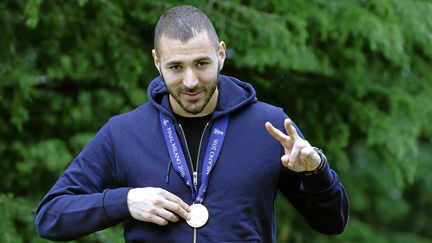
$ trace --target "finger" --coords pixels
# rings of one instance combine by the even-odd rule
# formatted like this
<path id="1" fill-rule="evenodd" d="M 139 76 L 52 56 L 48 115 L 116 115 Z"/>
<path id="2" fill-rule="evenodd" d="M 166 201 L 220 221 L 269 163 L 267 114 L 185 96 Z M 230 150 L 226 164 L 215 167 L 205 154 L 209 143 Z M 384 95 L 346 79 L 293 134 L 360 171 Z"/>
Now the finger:
<path id="1" fill-rule="evenodd" d="M 186 220 L 188 220 L 190 219 L 190 215 L 183 207 L 178 204 L 174 202 L 168 201 L 165 206 L 165 210 L 166 209 L 171 212 L 174 213 L 179 216 Z M 177 216 L 177 221 L 174 222 L 176 222 L 178 221 L 178 217 Z M 171 216 L 170 214 L 169 216 Z M 167 217 L 166 219 L 168 219 Z"/>
<path id="2" fill-rule="evenodd" d="M 282 164 L 286 167 L 288 167 L 289 161 L 289 155 L 286 154 L 282 156 L 281 159 Z"/>
<path id="3" fill-rule="evenodd" d="M 161 217 L 158 215 L 154 214 L 150 214 L 146 216 L 145 215 L 143 216 L 144 220 L 145 221 L 157 224 L 163 226 L 168 224 L 168 221 L 162 217 Z"/>
<path id="4" fill-rule="evenodd" d="M 307 157 L 308 157 L 310 152 L 309 150 L 309 146 L 304 146 L 306 147 L 302 148 L 299 154 L 299 160 L 302 161 L 306 161 Z"/>
<path id="5" fill-rule="evenodd" d="M 291 167 L 295 165 L 297 163 L 299 163 L 299 155 L 300 151 L 307 145 L 305 143 L 301 141 L 297 141 L 294 145 L 290 155 L 289 158 L 289 164 L 287 164 Z"/>
<path id="6" fill-rule="evenodd" d="M 306 168 L 303 168 L 307 171 L 308 171 L 315 169 L 313 167 L 311 170 L 309 161 L 313 158 L 313 155 L 315 152 L 312 147 L 313 146 L 308 145 L 308 142 L 305 147 L 300 151 L 299 157 L 300 161 L 304 166 Z"/>
<path id="7" fill-rule="evenodd" d="M 181 199 L 177 196 L 165 190 L 164 189 L 163 195 L 166 199 L 179 205 L 184 211 L 188 212 L 190 211 L 189 206 L 188 204 L 187 204 Z"/>
<path id="8" fill-rule="evenodd" d="M 288 136 L 278 129 L 273 126 L 270 122 L 266 122 L 265 125 L 266 129 L 271 136 L 275 139 L 282 143 L 286 141 L 288 138 Z"/>
<path id="9" fill-rule="evenodd" d="M 156 214 L 160 217 L 167 221 L 176 222 L 180 221 L 179 220 L 179 217 L 172 212 L 168 210 L 162 209 L 158 209 L 160 210 L 157 210 Z"/>
<path id="10" fill-rule="evenodd" d="M 286 120 L 285 118 L 284 125 L 285 129 L 290 137 L 295 141 L 299 140 L 299 136 L 297 132 L 297 131 L 292 124 L 292 122 L 288 117 Z"/>

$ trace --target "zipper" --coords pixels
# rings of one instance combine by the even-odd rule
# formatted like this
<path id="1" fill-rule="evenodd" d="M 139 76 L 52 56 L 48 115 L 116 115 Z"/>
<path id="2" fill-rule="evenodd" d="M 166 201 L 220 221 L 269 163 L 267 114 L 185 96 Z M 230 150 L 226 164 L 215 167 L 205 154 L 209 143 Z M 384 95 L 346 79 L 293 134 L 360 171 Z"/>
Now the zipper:
<path id="1" fill-rule="evenodd" d="M 169 183 L 169 179 L 171 164 L 172 162 L 170 158 L 168 161 L 168 166 L 166 176 L 166 180 L 165 181 L 167 185 Z"/>
<path id="2" fill-rule="evenodd" d="M 190 154 L 190 150 L 189 149 L 187 140 L 182 127 L 181 124 L 178 124 L 180 128 L 182 135 L 183 138 L 186 144 L 186 149 L 188 156 L 192 172 L 193 172 L 193 183 L 195 191 L 197 191 L 197 176 L 196 171 L 195 171 L 192 163 L 192 159 Z M 197 164 L 197 169 L 198 167 L 198 162 Z"/>
<path id="3" fill-rule="evenodd" d="M 196 165 L 196 169 L 194 169 L 192 162 L 192 160 L 189 149 L 187 140 L 182 127 L 181 124 L 178 124 L 180 128 L 182 135 L 183 138 L 186 144 L 186 149 L 188 154 L 190 165 L 193 173 L 193 183 L 195 191 L 198 192 L 198 187 L 197 189 L 198 183 L 198 171 L 200 155 L 204 135 L 210 122 L 208 122 L 205 126 L 201 135 L 198 151 L 197 156 Z"/>
<path id="4" fill-rule="evenodd" d="M 196 172 L 194 172 L 197 178 L 198 169 L 200 158 L 201 149 L 204 136 L 205 133 L 210 122 L 207 122 L 205 126 L 201 135 L 198 151 L 197 155 L 197 159 L 196 162 L 197 160 Z M 198 177 L 196 181 L 197 183 L 198 185 Z"/>
<path id="5" fill-rule="evenodd" d="M 190 164 L 193 174 L 193 182 L 195 191 L 198 192 L 198 187 L 197 189 L 198 183 L 198 170 L 200 155 L 202 144 L 202 140 L 203 142 L 204 135 L 210 122 L 207 122 L 205 126 L 201 135 L 198 151 L 197 155 L 196 166 L 196 170 L 194 170 L 191 157 L 190 152 L 185 134 L 181 124 L 178 124 L 180 128 L 182 135 L 183 138 L 186 144 L 186 147 L 189 158 Z M 197 241 L 197 228 L 193 228 L 193 243 L 196 243 Z"/>

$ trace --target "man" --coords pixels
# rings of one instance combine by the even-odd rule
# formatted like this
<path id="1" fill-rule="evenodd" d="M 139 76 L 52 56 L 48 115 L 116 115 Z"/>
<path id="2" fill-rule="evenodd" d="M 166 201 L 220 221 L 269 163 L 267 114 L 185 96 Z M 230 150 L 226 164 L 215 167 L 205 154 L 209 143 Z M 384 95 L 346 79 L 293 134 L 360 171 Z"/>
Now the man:
<path id="1" fill-rule="evenodd" d="M 169 10 L 161 17 L 156 27 L 153 55 L 154 63 L 160 74 L 148 87 L 149 102 L 128 113 L 113 117 L 95 136 L 71 164 L 42 201 L 38 209 L 35 223 L 38 233 L 43 237 L 55 240 L 72 240 L 122 222 L 124 222 L 126 242 L 276 242 L 274 204 L 277 189 L 281 191 L 314 229 L 325 234 L 336 234 L 342 232 L 348 220 L 348 203 L 346 193 L 335 172 L 330 167 L 322 151 L 311 146 L 281 109 L 258 101 L 252 86 L 231 77 L 219 75 L 225 60 L 226 47 L 224 42 L 220 42 L 211 22 L 199 9 L 189 6 L 180 6 Z"/>

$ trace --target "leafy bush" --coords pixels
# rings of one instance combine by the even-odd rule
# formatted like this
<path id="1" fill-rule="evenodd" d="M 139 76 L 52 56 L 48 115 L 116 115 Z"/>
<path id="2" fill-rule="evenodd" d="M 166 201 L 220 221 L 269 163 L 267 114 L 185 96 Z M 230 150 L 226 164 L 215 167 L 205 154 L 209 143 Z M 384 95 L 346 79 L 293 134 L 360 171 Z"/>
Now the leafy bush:
<path id="1" fill-rule="evenodd" d="M 311 143 L 324 149 L 332 165 L 338 172 L 349 194 L 351 205 L 351 220 L 344 234 L 334 237 L 322 236 L 311 231 L 282 197 L 277 200 L 278 235 L 280 242 L 425 242 L 432 237 L 428 227 L 431 223 L 432 196 L 425 192 L 432 184 L 429 173 L 432 156 L 432 127 L 428 124 L 432 117 L 432 47 L 432 2 L 424 0 L 347 1 L 303 0 L 237 1 L 187 1 L 206 11 L 228 47 L 228 59 L 223 73 L 238 77 L 255 85 L 260 99 L 281 106 L 295 120 Z M 33 222 L 36 205 L 71 160 L 110 116 L 130 110 L 146 101 L 146 87 L 157 73 L 153 66 L 151 54 L 154 26 L 160 14 L 168 7 L 186 3 L 182 1 L 60 1 L 46 0 L 8 1 L 0 2 L 0 78 L 0 153 L 2 160 L 0 164 L 0 229 L 2 242 L 44 242 L 34 233 Z M 121 226 L 85 237 L 78 242 L 122 242 Z"/>

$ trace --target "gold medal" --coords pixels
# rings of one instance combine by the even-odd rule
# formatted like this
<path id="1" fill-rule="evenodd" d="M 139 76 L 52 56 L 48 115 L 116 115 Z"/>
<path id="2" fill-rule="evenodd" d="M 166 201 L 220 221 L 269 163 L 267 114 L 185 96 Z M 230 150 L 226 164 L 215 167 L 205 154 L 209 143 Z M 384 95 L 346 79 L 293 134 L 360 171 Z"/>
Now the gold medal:
<path id="1" fill-rule="evenodd" d="M 186 221 L 188 224 L 189 225 L 194 228 L 199 228 L 203 226 L 207 221 L 209 217 L 209 214 L 207 209 L 204 205 L 200 204 L 192 204 L 190 207 L 190 216 L 191 216 L 190 220 Z"/>

